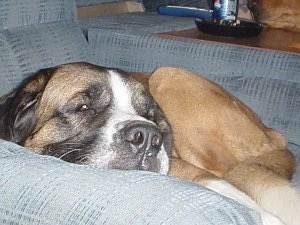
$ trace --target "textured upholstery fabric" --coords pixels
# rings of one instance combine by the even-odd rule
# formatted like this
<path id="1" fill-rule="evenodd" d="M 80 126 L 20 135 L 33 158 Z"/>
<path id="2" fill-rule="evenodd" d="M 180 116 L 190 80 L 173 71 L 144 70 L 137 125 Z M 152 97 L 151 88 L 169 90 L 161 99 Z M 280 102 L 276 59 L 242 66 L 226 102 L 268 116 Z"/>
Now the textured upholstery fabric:
<path id="1" fill-rule="evenodd" d="M 0 74 L 1 78 L 0 87 L 0 96 L 10 91 L 14 88 L 27 76 L 31 73 L 37 71 L 38 69 L 50 67 L 69 62 L 80 61 L 88 61 L 88 46 L 86 40 L 79 27 L 75 23 L 57 22 L 52 22 L 52 23 L 33 25 L 8 29 L 0 31 Z"/>
<path id="2" fill-rule="evenodd" d="M 77 6 L 81 7 L 84 6 L 98 5 L 108 3 L 112 3 L 117 2 L 128 1 L 126 0 L 75 0 Z M 140 0 L 130 0 L 133 1 L 142 3 L 141 2 Z"/>
<path id="3" fill-rule="evenodd" d="M 0 96 L 10 91 L 26 77 L 33 72 L 43 68 L 50 67 L 69 62 L 80 61 L 88 61 L 87 41 L 76 23 L 76 6 L 74 1 L 64 0 L 11 0 L 0 2 L 0 74 L 1 78 L 0 87 Z"/>
<path id="4" fill-rule="evenodd" d="M 290 151 L 292 151 L 296 159 L 297 163 L 297 170 L 293 177 L 292 182 L 293 180 L 294 185 L 296 185 L 300 190 L 300 145 L 296 145 L 291 143 L 290 142 L 288 147 Z"/>
<path id="5" fill-rule="evenodd" d="M 246 211 L 244 207 L 211 191 L 193 184 L 164 176 L 154 173 L 135 171 L 102 170 L 91 167 L 66 163 L 55 158 L 36 155 L 28 152 L 19 146 L 0 140 L 0 225 L 18 224 L 27 225 L 35 225 L 39 224 L 46 225 L 90 225 L 109 224 L 113 225 L 124 224 L 156 224 L 184 224 L 188 225 L 199 224 L 254 225 L 262 223 L 257 214 L 251 211 Z"/>
<path id="6" fill-rule="evenodd" d="M 44 23 L 59 21 L 75 21 L 76 17 L 75 2 L 68 0 L 21 0 L 6 0 L 0 2 L 0 29 L 3 29 L 28 25 Z"/>
<path id="7" fill-rule="evenodd" d="M 128 13 L 110 16 L 107 16 L 95 18 L 89 18 L 79 19 L 78 22 L 80 26 L 84 31 L 85 33 L 93 28 L 105 29 L 109 31 L 111 30 L 115 30 L 119 32 L 130 33 L 138 33 L 143 32 L 147 33 L 162 32 L 179 30 L 193 28 L 195 27 L 194 21 L 189 18 L 178 18 L 167 16 L 161 16 L 156 13 L 132 12 L 133 13 Z"/>

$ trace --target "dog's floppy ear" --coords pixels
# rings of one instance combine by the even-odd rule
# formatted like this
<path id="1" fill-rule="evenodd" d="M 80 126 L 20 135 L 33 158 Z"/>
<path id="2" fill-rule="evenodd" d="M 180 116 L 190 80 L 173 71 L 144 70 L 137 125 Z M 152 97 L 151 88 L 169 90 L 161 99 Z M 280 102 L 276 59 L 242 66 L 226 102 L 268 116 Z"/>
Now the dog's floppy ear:
<path id="1" fill-rule="evenodd" d="M 9 112 L 12 106 L 12 104 L 14 101 L 16 95 L 16 91 L 17 90 L 13 91 L 12 92 L 0 97 L 0 138 L 7 140 L 11 140 L 10 136 L 11 136 L 10 131 L 8 125 L 9 124 L 8 120 Z"/>
<path id="2" fill-rule="evenodd" d="M 28 79 L 19 87 L 16 90 L 0 99 L 0 137 L 7 140 L 20 144 L 22 144 L 31 133 L 33 131 L 36 121 L 35 111 L 38 105 L 43 92 L 46 85 L 51 76 L 50 70 L 45 69 L 40 71 Z"/>
<path id="3" fill-rule="evenodd" d="M 29 136 L 33 129 L 36 121 L 35 113 L 37 104 L 39 99 L 41 95 L 41 93 L 37 92 L 30 93 L 26 92 L 24 94 L 23 92 L 20 101 L 17 101 L 17 105 L 13 106 L 15 110 L 11 113 L 12 119 L 12 124 L 11 128 L 12 140 L 13 141 L 17 143 L 22 143 L 25 138 Z"/>

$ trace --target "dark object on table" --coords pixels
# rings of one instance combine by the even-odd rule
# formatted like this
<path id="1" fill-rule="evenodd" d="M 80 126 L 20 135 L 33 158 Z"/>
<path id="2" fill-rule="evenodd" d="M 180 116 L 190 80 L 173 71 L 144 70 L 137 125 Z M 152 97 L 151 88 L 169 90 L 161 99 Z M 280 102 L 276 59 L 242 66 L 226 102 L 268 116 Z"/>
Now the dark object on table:
<path id="1" fill-rule="evenodd" d="M 198 19 L 196 19 L 195 22 L 198 29 L 199 30 L 205 33 L 222 36 L 226 36 L 239 37 L 245 38 L 255 36 L 259 34 L 262 30 L 263 28 L 262 24 L 250 21 L 240 20 L 239 25 L 238 23 L 234 23 L 234 21 L 230 22 L 231 21 L 224 21 L 223 23 Z"/>

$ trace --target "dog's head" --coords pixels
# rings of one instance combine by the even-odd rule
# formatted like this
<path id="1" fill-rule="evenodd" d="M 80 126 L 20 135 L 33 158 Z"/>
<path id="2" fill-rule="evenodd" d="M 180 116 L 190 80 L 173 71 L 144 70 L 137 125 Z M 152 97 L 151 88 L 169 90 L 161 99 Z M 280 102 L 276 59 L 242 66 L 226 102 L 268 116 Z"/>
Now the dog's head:
<path id="1" fill-rule="evenodd" d="M 146 170 L 158 172 L 167 173 L 169 165 L 168 157 L 171 153 L 171 129 L 164 115 L 154 100 L 144 87 L 129 74 L 119 70 L 105 68 L 85 63 L 74 63 L 64 65 L 54 68 L 41 70 L 26 81 L 12 93 L 0 99 L 0 136 L 4 139 L 18 143 L 39 154 L 51 155 L 72 163 L 96 165 L 103 168 L 130 169 Z"/>

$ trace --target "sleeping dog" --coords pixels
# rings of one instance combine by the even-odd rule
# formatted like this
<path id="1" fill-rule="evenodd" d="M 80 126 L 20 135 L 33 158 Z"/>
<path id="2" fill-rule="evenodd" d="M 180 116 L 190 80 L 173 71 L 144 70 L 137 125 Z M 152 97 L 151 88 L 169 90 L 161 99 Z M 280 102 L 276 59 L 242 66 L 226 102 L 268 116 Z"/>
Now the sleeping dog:
<path id="1" fill-rule="evenodd" d="M 27 80 L 15 91 L 5 97 L 5 103 L 2 104 L 0 112 L 0 137 L 24 146 L 39 154 L 50 155 L 72 163 L 97 165 L 103 168 L 129 169 L 155 171 L 166 174 L 169 167 L 169 159 L 171 148 L 171 131 L 168 123 L 158 106 L 149 94 L 144 90 L 142 85 L 136 81 L 126 73 L 112 69 L 107 69 L 83 63 L 65 65 L 40 71 L 35 75 Z"/>
<path id="2" fill-rule="evenodd" d="M 94 165 L 105 168 L 144 170 L 168 174 L 172 155 L 172 134 L 170 125 L 161 109 L 142 83 L 141 76 L 135 76 L 120 70 L 105 68 L 85 63 L 73 63 L 42 70 L 26 80 L 14 91 L 0 99 L 0 137 L 24 146 L 35 153 L 54 156 L 71 163 Z M 265 225 L 278 225 L 283 224 L 280 219 L 264 210 L 245 194 L 224 180 L 215 182 L 202 182 L 199 176 L 201 184 L 239 202 L 244 205 L 255 210 L 260 214 Z M 190 158 L 190 164 L 185 161 L 187 165 L 175 163 L 171 163 L 172 175 L 191 180 L 189 175 L 193 176 L 192 158 Z"/>

